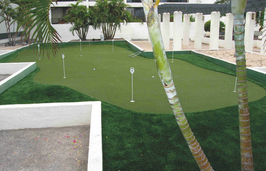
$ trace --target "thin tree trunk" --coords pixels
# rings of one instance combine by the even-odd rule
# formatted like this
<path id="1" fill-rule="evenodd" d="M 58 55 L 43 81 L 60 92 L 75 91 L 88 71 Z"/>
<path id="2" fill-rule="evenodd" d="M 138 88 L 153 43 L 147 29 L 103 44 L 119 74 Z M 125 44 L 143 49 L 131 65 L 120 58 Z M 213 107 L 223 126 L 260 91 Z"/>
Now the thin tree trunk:
<path id="1" fill-rule="evenodd" d="M 7 14 L 7 20 L 5 22 L 6 29 L 8 37 L 8 42 L 9 40 L 8 45 L 11 46 L 12 45 L 11 38 L 10 28 L 9 21 L 9 17 Z"/>
<path id="2" fill-rule="evenodd" d="M 253 171 L 253 159 L 251 139 L 250 121 L 250 117 L 248 103 L 247 80 L 246 60 L 245 58 L 244 35 L 244 24 L 245 22 L 244 15 L 234 15 L 234 28 L 235 50 L 236 64 L 237 86 L 238 97 L 239 119 L 240 140 L 241 156 L 241 170 L 244 171 Z"/>
<path id="3" fill-rule="evenodd" d="M 245 57 L 244 34 L 245 19 L 244 16 L 247 0 L 231 0 L 231 6 L 232 12 L 234 16 L 234 32 L 235 46 L 236 68 L 237 81 L 238 103 L 239 121 L 240 141 L 241 163 L 241 171 L 253 171 L 253 157 L 251 139 L 250 121 L 250 117 L 248 103 L 247 79 L 246 61 Z"/>
<path id="4" fill-rule="evenodd" d="M 115 26 L 113 27 L 112 36 L 112 40 L 114 37 L 116 32 L 117 26 Z"/>
<path id="5" fill-rule="evenodd" d="M 158 7 L 159 1 L 156 1 L 156 4 L 150 8 L 147 8 L 150 4 L 149 0 L 143 2 L 144 11 L 149 9 L 149 13 L 146 11 L 145 13 L 147 16 L 147 23 L 150 36 L 153 49 L 153 52 L 155 59 L 159 76 L 161 80 L 167 96 L 171 107 L 173 110 L 174 115 L 182 133 L 188 145 L 191 152 L 199 167 L 203 171 L 213 171 L 212 167 L 209 162 L 204 153 L 201 147 L 197 141 L 192 131 L 186 118 L 177 95 L 173 80 L 169 63 L 167 59 L 163 44 L 159 23 L 158 12 Z"/>

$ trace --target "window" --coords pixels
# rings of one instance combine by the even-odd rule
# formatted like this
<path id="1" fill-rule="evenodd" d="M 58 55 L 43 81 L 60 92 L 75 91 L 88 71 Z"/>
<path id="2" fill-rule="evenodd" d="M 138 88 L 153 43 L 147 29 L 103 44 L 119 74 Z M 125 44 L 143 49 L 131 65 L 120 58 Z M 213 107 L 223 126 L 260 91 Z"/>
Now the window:
<path id="1" fill-rule="evenodd" d="M 64 19 L 62 18 L 66 15 L 66 11 L 71 7 L 57 7 L 55 8 L 51 8 L 51 14 L 52 18 L 51 20 L 52 24 L 61 24 L 65 23 Z"/>

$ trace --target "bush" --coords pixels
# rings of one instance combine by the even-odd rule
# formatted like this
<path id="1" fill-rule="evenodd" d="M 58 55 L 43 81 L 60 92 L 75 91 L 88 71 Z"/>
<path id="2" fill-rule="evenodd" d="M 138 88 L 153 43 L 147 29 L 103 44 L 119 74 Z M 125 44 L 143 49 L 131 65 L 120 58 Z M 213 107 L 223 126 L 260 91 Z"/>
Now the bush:
<path id="1" fill-rule="evenodd" d="M 207 30 L 209 32 L 210 31 L 211 21 L 210 19 L 209 21 L 207 21 L 204 25 L 204 29 L 207 33 Z M 224 22 L 220 21 L 220 26 L 219 31 L 222 32 L 225 30 L 225 26 Z"/>

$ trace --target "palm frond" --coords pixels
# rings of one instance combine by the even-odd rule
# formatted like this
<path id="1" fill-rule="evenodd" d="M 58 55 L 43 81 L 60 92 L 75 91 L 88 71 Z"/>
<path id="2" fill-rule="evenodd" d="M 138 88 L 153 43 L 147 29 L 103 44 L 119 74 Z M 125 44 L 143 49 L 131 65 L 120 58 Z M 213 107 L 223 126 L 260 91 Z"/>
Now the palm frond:
<path id="1" fill-rule="evenodd" d="M 27 9 L 27 13 L 23 14 L 28 16 L 26 19 L 22 20 L 23 16 L 19 17 L 20 21 L 23 21 L 19 23 L 18 29 L 22 27 L 26 27 L 28 29 L 24 29 L 23 33 L 22 34 L 27 37 L 32 32 L 33 32 L 31 42 L 29 43 L 33 43 L 33 46 L 36 47 L 38 42 L 39 43 L 44 44 L 41 46 L 41 50 L 46 50 L 47 52 L 48 58 L 51 50 L 54 56 L 58 51 L 59 49 L 58 43 L 61 42 L 61 37 L 58 32 L 54 29 L 50 22 L 49 17 L 50 7 L 52 4 L 53 0 L 15 0 L 14 4 L 15 2 L 20 3 L 20 8 Z"/>

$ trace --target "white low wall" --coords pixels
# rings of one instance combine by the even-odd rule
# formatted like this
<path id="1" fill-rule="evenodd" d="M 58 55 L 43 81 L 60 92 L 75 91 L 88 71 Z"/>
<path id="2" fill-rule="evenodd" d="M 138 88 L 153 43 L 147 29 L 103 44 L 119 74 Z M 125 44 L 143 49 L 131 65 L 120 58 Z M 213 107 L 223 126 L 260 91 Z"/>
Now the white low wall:
<path id="1" fill-rule="evenodd" d="M 0 39 L 0 44 L 3 44 L 9 42 L 9 39 Z M 17 36 L 15 40 L 17 41 L 20 41 L 21 39 L 21 37 L 19 36 L 18 37 Z"/>
<path id="2" fill-rule="evenodd" d="M 4 105 L 0 106 L 0 129 L 5 130 L 33 128 L 61 127 L 69 126 L 86 125 L 90 125 L 90 130 L 88 162 L 88 169 L 86 170 L 102 171 L 102 139 L 101 112 L 101 101 L 96 101 L 94 102 L 85 102 L 63 103 L 50 103 L 36 104 L 14 105 Z"/>
<path id="3" fill-rule="evenodd" d="M 20 72 L 26 68 L 30 65 L 34 64 L 36 62 L 24 62 L 20 63 L 0 63 L 0 69 L 1 67 L 0 74 L 15 74 L 16 72 Z"/>
<path id="4" fill-rule="evenodd" d="M 225 49 L 225 40 L 223 40 L 219 39 L 218 42 L 218 46 L 220 47 L 224 47 Z M 204 37 L 202 39 L 202 43 L 206 44 L 210 44 L 210 38 Z M 234 40 L 232 43 L 232 50 L 234 47 Z"/>
<path id="5" fill-rule="evenodd" d="M 40 104 L 18 105 L 6 105 L 0 106 L 0 129 L 7 130 L 17 129 L 34 128 L 62 127 L 66 126 L 83 125 L 88 125 L 90 122 L 90 117 L 92 110 L 92 103 L 51 103 L 49 104 Z"/>
<path id="6" fill-rule="evenodd" d="M 23 63 L 0 63 L 0 74 L 13 74 L 1 81 L 0 82 L 0 94 L 10 87 L 12 86 L 25 77 L 32 72 L 37 68 L 36 62 L 27 62 Z"/>
<path id="7" fill-rule="evenodd" d="M 149 35 L 147 26 L 146 22 L 140 23 L 142 22 L 132 22 L 130 23 L 121 25 L 121 29 L 117 29 L 115 36 L 115 38 L 123 38 L 131 40 L 134 39 L 149 39 Z M 71 40 L 78 39 L 79 39 L 77 35 L 75 33 L 74 37 L 71 32 L 68 30 L 71 28 L 71 24 L 53 24 L 52 26 L 56 29 L 61 36 L 62 36 L 61 39 L 63 42 L 67 42 Z M 101 31 L 101 29 L 93 29 L 90 25 L 88 34 L 86 39 L 100 39 Z M 194 37 L 194 31 L 193 33 L 195 23 L 193 22 L 191 23 L 190 24 L 190 37 Z M 170 39 L 173 39 L 173 22 L 170 22 Z"/>
<path id="8" fill-rule="evenodd" d="M 262 41 L 260 40 L 254 40 L 253 43 L 253 47 L 256 48 L 260 48 L 262 44 Z M 210 38 L 204 37 L 202 39 L 202 43 L 209 44 L 210 42 Z M 219 47 L 225 47 L 225 40 L 223 40 L 219 39 Z M 233 40 L 232 45 L 232 49 L 234 49 L 235 43 Z"/>

